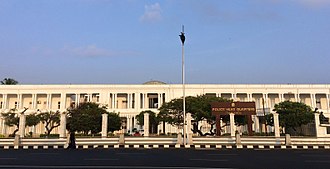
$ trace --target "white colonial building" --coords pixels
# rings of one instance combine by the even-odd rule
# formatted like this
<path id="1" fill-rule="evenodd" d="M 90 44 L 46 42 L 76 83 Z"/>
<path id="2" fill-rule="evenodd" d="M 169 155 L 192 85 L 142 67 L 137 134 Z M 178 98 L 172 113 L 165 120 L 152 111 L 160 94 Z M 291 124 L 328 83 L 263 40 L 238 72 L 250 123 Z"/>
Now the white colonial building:
<path id="1" fill-rule="evenodd" d="M 126 126 L 126 131 L 132 131 L 133 128 L 140 128 L 134 117 L 142 111 L 147 110 L 158 112 L 158 108 L 164 103 L 176 98 L 182 97 L 183 93 L 181 84 L 167 84 L 156 81 L 152 81 L 141 85 L 136 84 L 128 85 L 115 84 L 103 85 L 0 85 L 0 112 L 7 112 L 11 109 L 15 108 L 18 112 L 22 112 L 24 108 L 28 108 L 25 114 L 48 111 L 56 111 L 65 112 L 71 106 L 76 106 L 83 102 L 95 102 L 104 105 L 108 107 L 108 111 L 120 113 L 120 115 L 125 120 Z M 330 117 L 330 84 L 301 84 L 297 85 L 293 84 L 185 84 L 185 90 L 186 96 L 211 95 L 232 99 L 235 101 L 256 101 L 257 116 L 262 116 L 263 112 L 263 108 L 268 112 L 272 110 L 275 104 L 287 100 L 296 101 L 305 103 L 313 108 L 318 108 L 320 112 L 322 111 L 326 117 Z M 7 135 L 11 133 L 13 129 L 5 125 L 2 117 L 0 123 L 0 134 Z M 25 132 L 44 133 L 44 126 L 40 125 L 27 128 Z M 254 130 L 259 131 L 258 118 L 254 118 L 255 123 Z M 176 129 L 167 125 L 166 132 L 177 132 Z M 162 125 L 160 125 L 158 130 L 162 130 Z M 53 133 L 59 133 L 58 128 Z"/>

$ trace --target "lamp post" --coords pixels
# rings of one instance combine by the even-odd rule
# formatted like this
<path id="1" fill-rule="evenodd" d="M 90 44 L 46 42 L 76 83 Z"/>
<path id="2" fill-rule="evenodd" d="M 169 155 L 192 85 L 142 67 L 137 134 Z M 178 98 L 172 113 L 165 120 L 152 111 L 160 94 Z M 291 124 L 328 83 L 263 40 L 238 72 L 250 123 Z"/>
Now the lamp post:
<path id="1" fill-rule="evenodd" d="M 186 115 L 185 108 L 185 75 L 184 58 L 184 46 L 185 38 L 184 31 L 184 27 L 182 24 L 182 31 L 180 36 L 179 34 L 182 44 L 182 80 L 183 96 L 183 144 L 186 145 L 186 122 L 185 113 Z"/>

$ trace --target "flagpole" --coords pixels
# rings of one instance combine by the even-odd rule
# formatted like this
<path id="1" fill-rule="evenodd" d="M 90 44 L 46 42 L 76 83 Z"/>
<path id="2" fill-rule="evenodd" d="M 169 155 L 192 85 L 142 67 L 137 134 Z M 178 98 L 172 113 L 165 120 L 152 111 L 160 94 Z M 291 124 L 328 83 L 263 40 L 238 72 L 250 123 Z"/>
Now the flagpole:
<path id="1" fill-rule="evenodd" d="M 185 72 L 184 55 L 184 44 L 185 40 L 184 29 L 184 25 L 182 25 L 182 31 L 180 36 L 179 34 L 182 44 L 182 81 L 183 97 L 183 145 L 186 145 L 186 119 L 185 115 L 186 117 L 185 102 Z"/>

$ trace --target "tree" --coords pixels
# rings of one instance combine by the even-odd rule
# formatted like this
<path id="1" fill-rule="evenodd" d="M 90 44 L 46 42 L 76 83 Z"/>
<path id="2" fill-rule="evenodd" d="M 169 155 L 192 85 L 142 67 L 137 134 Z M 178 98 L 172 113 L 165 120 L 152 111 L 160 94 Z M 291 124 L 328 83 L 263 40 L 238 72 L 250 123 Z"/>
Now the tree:
<path id="1" fill-rule="evenodd" d="M 5 79 L 1 81 L 1 84 L 4 85 L 14 85 L 18 84 L 18 81 L 15 80 L 11 78 L 3 78 Z"/>
<path id="2" fill-rule="evenodd" d="M 311 108 L 311 107 L 303 103 L 297 102 L 285 101 L 278 104 L 275 104 L 273 111 L 274 111 L 279 114 L 279 122 L 281 127 L 285 127 L 285 131 L 290 134 L 295 135 L 297 134 L 302 135 L 302 133 L 301 126 L 310 123 L 314 121 L 314 112 Z"/>
<path id="3" fill-rule="evenodd" d="M 33 113 L 33 114 L 26 115 L 26 122 L 25 126 L 30 126 L 28 127 L 34 126 L 40 123 L 40 118 L 35 114 L 37 113 Z"/>
<path id="4" fill-rule="evenodd" d="M 148 110 L 140 112 L 137 116 L 136 114 L 136 118 L 137 122 L 139 125 L 145 125 L 144 122 L 144 114 L 147 113 L 149 114 L 149 132 L 152 133 L 157 133 L 157 127 L 159 123 L 159 121 L 156 115 L 153 111 Z"/>
<path id="5" fill-rule="evenodd" d="M 16 126 L 14 127 L 16 127 L 12 134 L 10 135 L 14 136 L 15 136 L 15 135 L 19 129 L 19 118 L 18 114 L 14 112 L 16 110 L 14 109 L 10 110 L 10 111 L 6 113 L 2 113 L 2 115 L 4 118 L 5 122 L 4 124 L 10 127 Z"/>
<path id="6" fill-rule="evenodd" d="M 190 96 L 186 97 L 186 111 L 187 113 L 191 113 L 192 117 L 194 120 L 193 127 L 192 131 L 195 133 L 198 133 L 203 136 L 206 135 L 213 135 L 215 134 L 213 128 L 216 122 L 215 120 L 215 116 L 212 115 L 211 107 L 211 103 L 214 102 L 231 102 L 231 100 L 219 97 L 205 95 L 202 95 L 198 96 Z M 184 125 L 183 124 L 183 110 L 182 106 L 183 100 L 182 98 L 177 98 L 179 99 L 174 99 L 169 102 L 163 104 L 161 108 L 159 109 L 160 111 L 159 115 L 161 120 L 161 121 L 165 121 L 173 125 L 180 126 Z M 211 126 L 210 131 L 207 133 L 203 133 L 199 127 L 199 122 L 206 120 L 208 124 L 212 125 Z M 239 120 L 243 118 L 235 118 L 236 122 L 240 122 Z M 225 123 L 227 118 L 224 118 Z M 229 115 L 228 117 L 228 122 L 229 120 Z"/>
<path id="7" fill-rule="evenodd" d="M 45 134 L 48 136 L 49 136 L 52 130 L 57 127 L 60 126 L 60 112 L 58 111 L 54 112 L 50 111 L 51 112 L 45 112 L 38 114 L 38 116 L 40 120 L 45 126 L 46 130 Z"/>
<path id="8" fill-rule="evenodd" d="M 107 107 L 100 107 L 99 104 L 90 102 L 80 104 L 77 108 L 73 108 L 69 109 L 68 110 L 67 129 L 68 129 L 70 133 L 78 132 L 82 132 L 87 135 L 87 134 L 91 133 L 93 135 L 100 132 L 101 130 L 102 119 L 102 115 L 103 113 L 107 113 L 106 108 Z"/>
<path id="9" fill-rule="evenodd" d="M 11 135 L 14 136 L 16 136 L 15 135 L 19 129 L 19 117 L 19 113 L 15 113 L 16 109 L 12 109 L 7 113 L 2 113 L 3 118 L 4 116 L 5 121 L 5 125 L 7 125 L 11 127 L 15 126 L 16 128 Z M 26 117 L 25 126 L 29 126 L 29 127 L 37 125 L 40 121 L 40 120 L 36 114 L 35 113 L 33 114 L 26 115 Z M 26 107 L 20 114 L 24 114 L 28 109 Z"/>
<path id="10" fill-rule="evenodd" d="M 120 129 L 121 127 L 121 120 L 119 116 L 119 114 L 115 113 L 108 113 L 108 132 L 113 132 Z"/>

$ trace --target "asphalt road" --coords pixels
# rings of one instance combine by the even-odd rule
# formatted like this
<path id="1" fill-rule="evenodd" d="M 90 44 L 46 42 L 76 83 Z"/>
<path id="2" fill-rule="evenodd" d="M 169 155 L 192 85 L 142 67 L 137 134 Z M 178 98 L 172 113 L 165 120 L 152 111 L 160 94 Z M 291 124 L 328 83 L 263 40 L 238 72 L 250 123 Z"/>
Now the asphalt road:
<path id="1" fill-rule="evenodd" d="M 190 168 L 245 168 L 254 169 L 258 168 L 262 169 L 307 168 L 330 168 L 330 150 L 267 150 L 231 149 L 226 150 L 188 149 L 88 149 L 70 150 L 58 149 L 49 149 L 47 150 L 0 150 L 0 168 L 27 168 L 31 169 L 36 168 L 137 168 L 149 168 L 160 169 L 175 168 L 179 169 Z"/>

